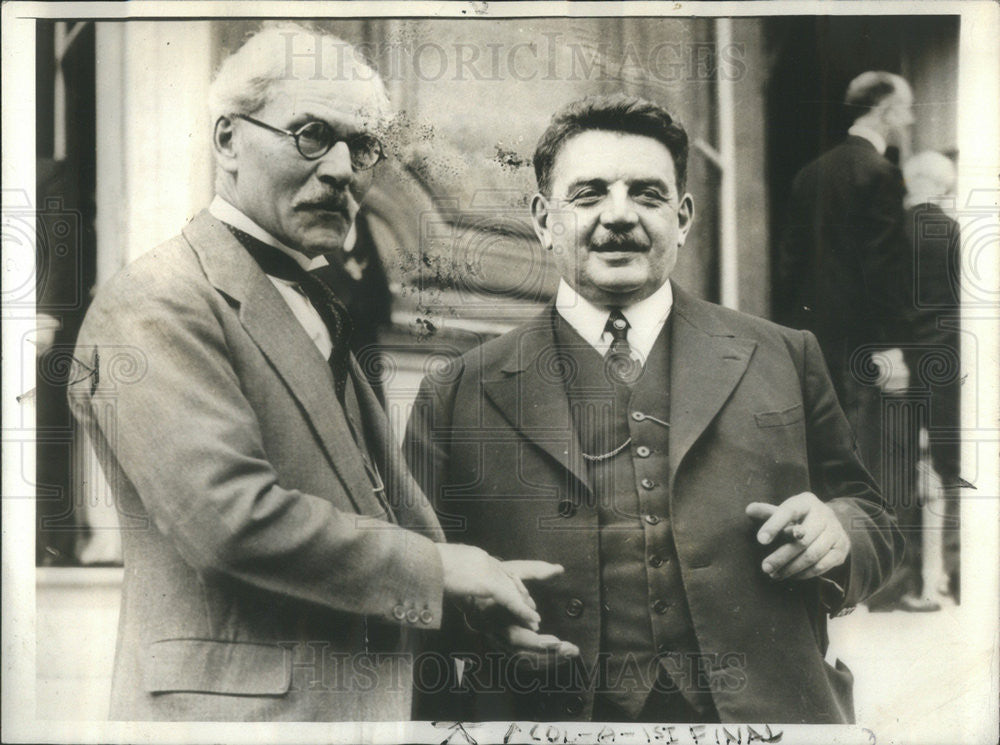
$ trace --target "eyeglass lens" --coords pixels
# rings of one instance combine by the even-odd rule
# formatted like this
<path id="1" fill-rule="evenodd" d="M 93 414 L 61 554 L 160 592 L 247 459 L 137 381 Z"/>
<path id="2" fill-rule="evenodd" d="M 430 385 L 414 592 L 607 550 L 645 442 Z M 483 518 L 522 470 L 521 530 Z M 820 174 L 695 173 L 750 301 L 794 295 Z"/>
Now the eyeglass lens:
<path id="1" fill-rule="evenodd" d="M 305 158 L 318 158 L 330 150 L 340 139 L 333 130 L 322 122 L 310 122 L 296 132 L 297 147 Z M 382 157 L 382 147 L 380 141 L 371 134 L 360 133 L 343 138 L 349 149 L 352 165 L 355 169 L 361 170 L 373 167 Z"/>

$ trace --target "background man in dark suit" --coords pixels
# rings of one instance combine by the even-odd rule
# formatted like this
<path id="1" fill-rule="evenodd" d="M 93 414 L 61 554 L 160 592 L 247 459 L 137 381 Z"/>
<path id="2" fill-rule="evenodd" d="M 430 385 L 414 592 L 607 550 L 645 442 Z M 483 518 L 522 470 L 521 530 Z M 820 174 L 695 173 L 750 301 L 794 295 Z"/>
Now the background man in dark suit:
<path id="1" fill-rule="evenodd" d="M 489 598 L 531 627 L 539 619 L 517 573 L 556 571 L 530 562 L 505 567 L 478 548 L 445 544 L 434 512 L 402 463 L 383 412 L 349 349 L 349 323 L 340 299 L 306 270 L 341 250 L 383 151 L 375 132 L 390 112 L 383 84 L 352 48 L 336 38 L 293 27 L 264 29 L 222 65 L 210 89 L 217 197 L 208 210 L 195 217 L 180 234 L 127 267 L 101 289 L 88 313 L 75 351 L 81 367 L 70 392 L 75 415 L 86 425 L 117 499 L 123 523 L 125 576 L 110 714 L 116 719 L 239 720 L 335 720 L 408 719 L 411 693 L 408 629 L 434 629 L 440 622 L 444 594 Z"/>
<path id="2" fill-rule="evenodd" d="M 905 464 L 914 471 L 906 485 L 916 485 L 916 490 L 894 490 L 893 499 L 899 525 L 908 537 L 903 565 L 890 584 L 872 599 L 872 607 L 918 611 L 939 610 L 942 600 L 958 589 L 957 574 L 958 507 L 956 486 L 960 484 L 959 420 L 960 406 L 960 227 L 947 211 L 957 176 L 953 162 L 941 153 L 926 150 L 909 158 L 902 167 L 907 189 L 904 227 L 909 254 L 905 277 L 911 312 L 911 321 L 904 341 L 904 356 L 911 376 L 907 395 L 915 410 L 924 412 L 910 419 L 912 430 L 906 439 Z"/>
<path id="3" fill-rule="evenodd" d="M 804 167 L 793 181 L 788 225 L 779 254 L 777 292 L 783 294 L 788 317 L 778 319 L 792 326 L 811 330 L 816 334 L 847 417 L 858 436 L 865 463 L 879 477 L 881 463 L 880 388 L 871 381 L 881 377 L 884 388 L 905 388 L 907 372 L 897 341 L 905 335 L 907 312 L 902 275 L 907 254 L 903 232 L 903 182 L 900 170 L 884 156 L 888 147 L 899 145 L 913 121 L 911 89 L 903 78 L 887 72 L 868 71 L 850 82 L 844 101 L 854 119 L 845 140 Z"/>
<path id="4" fill-rule="evenodd" d="M 470 626 L 482 629 L 510 655 L 502 671 L 503 694 L 481 691 L 468 716 L 613 721 L 732 721 L 843 722 L 852 720 L 851 675 L 843 664 L 826 665 L 826 616 L 857 604 L 886 580 L 901 550 L 901 539 L 869 475 L 854 454 L 851 435 L 813 336 L 695 299 L 668 280 L 695 216 L 693 199 L 685 190 L 688 143 L 684 129 L 661 107 L 640 99 L 618 96 L 577 101 L 555 115 L 533 157 L 539 191 L 532 200 L 532 217 L 540 243 L 552 252 L 563 277 L 554 303 L 535 320 L 462 356 L 447 374 L 427 377 L 418 396 L 407 436 L 411 465 L 453 536 L 503 556 L 525 555 L 563 564 L 566 573 L 532 589 L 543 620 L 538 633 L 481 604 L 467 614 Z M 490 684 L 476 675 L 496 659 L 472 655 L 463 684 L 473 690 Z"/>

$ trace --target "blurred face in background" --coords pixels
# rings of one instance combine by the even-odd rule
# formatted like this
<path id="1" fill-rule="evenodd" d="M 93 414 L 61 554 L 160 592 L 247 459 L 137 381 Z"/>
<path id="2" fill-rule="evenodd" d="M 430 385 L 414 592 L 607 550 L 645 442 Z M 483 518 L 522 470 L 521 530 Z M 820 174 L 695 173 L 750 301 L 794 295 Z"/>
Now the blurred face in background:
<path id="1" fill-rule="evenodd" d="M 913 105 L 913 96 L 909 86 L 904 83 L 900 83 L 895 93 L 888 97 L 885 101 L 882 116 L 882 120 L 885 126 L 887 142 L 898 147 L 908 144 L 908 137 L 910 128 L 914 122 Z"/>
<path id="2" fill-rule="evenodd" d="M 551 248 L 562 278 L 586 299 L 601 307 L 624 307 L 650 296 L 668 280 L 693 220 L 694 210 L 692 196 L 678 193 L 674 160 L 667 146 L 648 136 L 603 130 L 586 130 L 564 140 L 551 167 L 551 195 L 536 194 L 531 205 L 535 230 L 544 247 Z"/>

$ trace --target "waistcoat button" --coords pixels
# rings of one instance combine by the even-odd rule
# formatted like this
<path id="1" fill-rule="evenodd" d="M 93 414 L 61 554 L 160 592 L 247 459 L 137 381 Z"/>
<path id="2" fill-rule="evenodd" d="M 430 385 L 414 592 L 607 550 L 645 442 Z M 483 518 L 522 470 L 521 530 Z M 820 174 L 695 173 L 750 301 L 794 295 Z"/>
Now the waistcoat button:
<path id="1" fill-rule="evenodd" d="M 572 598 L 566 603 L 565 610 L 566 615 L 571 618 L 576 618 L 582 615 L 584 606 L 583 601 L 577 598 Z"/>
<path id="2" fill-rule="evenodd" d="M 650 456 L 651 450 L 646 446 L 638 446 L 635 451 L 637 456 L 641 458 L 645 458 Z"/>

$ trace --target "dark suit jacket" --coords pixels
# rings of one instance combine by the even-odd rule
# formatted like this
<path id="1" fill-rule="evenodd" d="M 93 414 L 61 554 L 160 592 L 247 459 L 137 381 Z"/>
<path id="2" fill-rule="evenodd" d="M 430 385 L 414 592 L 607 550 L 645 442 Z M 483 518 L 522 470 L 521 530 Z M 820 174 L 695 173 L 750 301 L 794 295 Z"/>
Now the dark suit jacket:
<path id="1" fill-rule="evenodd" d="M 388 505 L 376 497 L 334 391 L 331 370 L 271 282 L 221 222 L 202 212 L 179 235 L 126 267 L 100 291 L 86 318 L 75 355 L 83 364 L 69 395 L 76 415 L 87 427 L 117 501 L 122 520 L 125 573 L 112 697 L 113 719 L 260 720 L 409 719 L 410 710 L 409 661 L 397 659 L 382 665 L 362 653 L 407 650 L 401 627 L 436 628 L 441 616 L 442 569 L 433 541 L 443 538 L 432 509 L 404 467 L 383 413 L 355 363 L 353 371 L 372 449 L 388 484 Z"/>
<path id="2" fill-rule="evenodd" d="M 901 552 L 902 540 L 871 479 L 855 455 L 848 425 L 839 407 L 814 337 L 692 298 L 675 287 L 670 389 L 671 410 L 669 454 L 670 518 L 683 581 L 700 650 L 711 657 L 713 697 L 723 721 L 844 722 L 853 719 L 850 672 L 825 664 L 827 615 L 862 601 L 888 577 Z M 452 367 L 424 380 L 410 424 L 406 451 L 415 474 L 434 501 L 450 539 L 475 544 L 502 558 L 534 558 L 563 564 L 565 575 L 532 589 L 543 617 L 542 630 L 579 645 L 584 663 L 592 663 L 601 639 L 597 511 L 581 499 L 579 510 L 562 511 L 560 503 L 588 492 L 587 473 L 574 433 L 566 392 L 550 356 L 553 344 L 552 307 L 535 321 L 465 354 Z M 838 575 L 846 594 L 830 593 L 830 582 L 771 582 L 759 567 L 768 550 L 755 542 L 756 523 L 744 515 L 750 501 L 776 503 L 808 489 L 828 501 L 852 537 L 850 560 Z M 575 710 L 587 718 L 593 694 L 570 688 L 554 696 L 534 695 L 514 705 L 518 715 L 560 720 Z"/>
<path id="3" fill-rule="evenodd" d="M 778 318 L 790 325 L 815 332 L 835 378 L 846 368 L 852 352 L 861 345 L 886 343 L 890 346 L 904 337 L 907 314 L 902 271 L 908 254 L 903 233 L 903 181 L 899 169 L 879 154 L 870 141 L 850 135 L 844 141 L 804 167 L 793 181 L 787 227 L 779 250 L 777 292 L 782 310 Z"/>
<path id="4" fill-rule="evenodd" d="M 922 203 L 906 210 L 905 230 L 911 257 L 906 275 L 912 298 L 909 332 L 904 352 L 911 375 L 911 387 L 915 393 L 926 392 L 930 396 L 929 425 L 931 433 L 930 449 L 934 466 L 946 483 L 954 483 L 959 476 L 959 445 L 953 434 L 959 425 L 960 399 L 960 337 L 959 328 L 960 306 L 960 231 L 958 223 L 935 204 Z"/>

